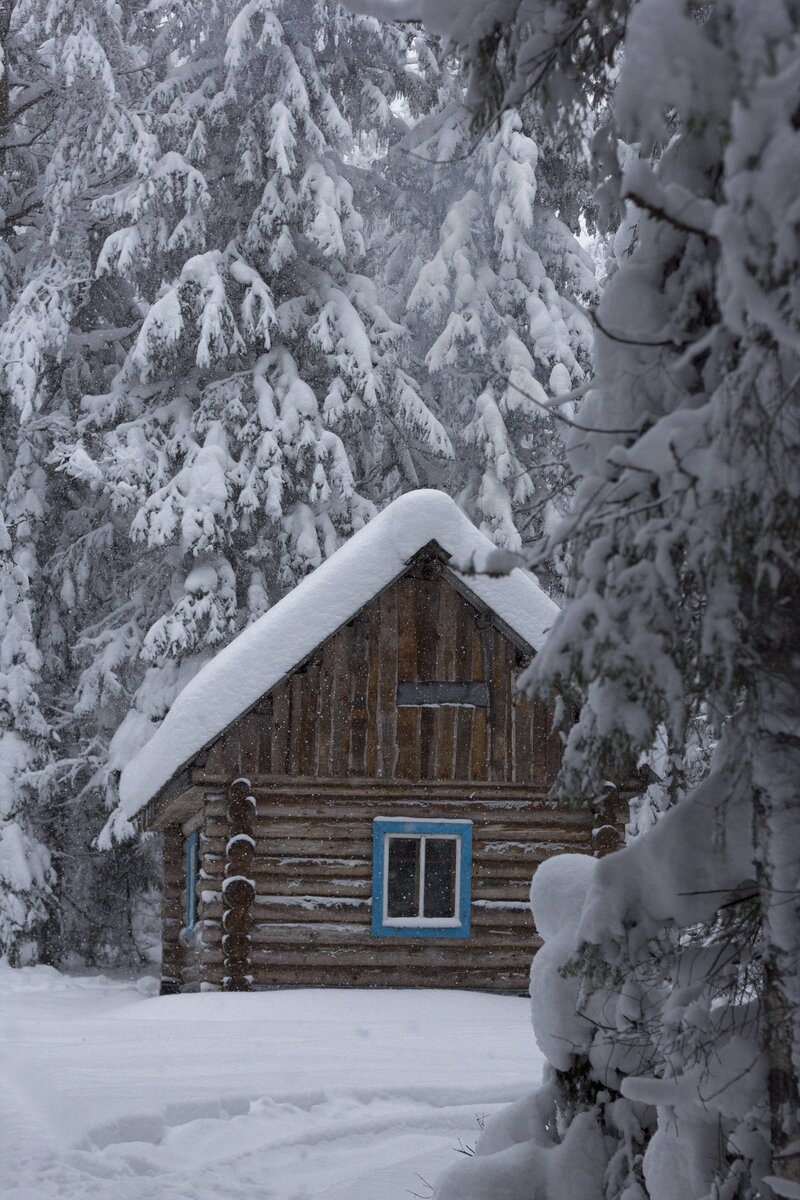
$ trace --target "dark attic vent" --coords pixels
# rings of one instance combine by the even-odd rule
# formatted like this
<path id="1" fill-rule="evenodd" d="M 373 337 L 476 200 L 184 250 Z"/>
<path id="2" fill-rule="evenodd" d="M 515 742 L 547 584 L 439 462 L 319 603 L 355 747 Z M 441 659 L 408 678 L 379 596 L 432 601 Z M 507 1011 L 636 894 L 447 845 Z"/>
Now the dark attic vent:
<path id="1" fill-rule="evenodd" d="M 489 701 L 488 686 L 486 682 L 476 681 L 468 682 L 435 681 L 427 682 L 412 681 L 414 682 L 399 682 L 397 688 L 397 703 L 398 707 L 450 706 L 488 707 Z"/>

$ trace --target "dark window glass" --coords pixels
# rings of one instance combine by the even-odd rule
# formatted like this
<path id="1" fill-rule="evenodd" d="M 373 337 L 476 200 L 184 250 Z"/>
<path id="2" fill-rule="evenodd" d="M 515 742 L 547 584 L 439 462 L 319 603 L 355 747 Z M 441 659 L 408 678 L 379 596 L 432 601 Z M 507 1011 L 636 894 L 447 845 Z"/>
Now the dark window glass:
<path id="1" fill-rule="evenodd" d="M 447 705 L 454 706 L 487 707 L 489 702 L 488 683 L 481 681 L 464 682 L 456 681 L 399 681 L 397 687 L 397 706 L 434 706 Z"/>
<path id="2" fill-rule="evenodd" d="M 194 832 L 188 836 L 186 843 L 186 858 L 185 881 L 186 896 L 185 915 L 185 923 L 187 928 L 191 928 L 195 925 L 197 918 L 197 888 L 199 873 L 199 832 Z"/>
<path id="3" fill-rule="evenodd" d="M 455 838 L 427 838 L 425 848 L 424 904 L 423 915 L 427 918 L 446 918 L 455 916 L 456 878 L 456 858 L 457 850 Z"/>
<path id="4" fill-rule="evenodd" d="M 389 837 L 388 843 L 387 916 L 391 918 L 412 917 L 418 915 L 419 903 L 419 872 L 420 838 Z"/>

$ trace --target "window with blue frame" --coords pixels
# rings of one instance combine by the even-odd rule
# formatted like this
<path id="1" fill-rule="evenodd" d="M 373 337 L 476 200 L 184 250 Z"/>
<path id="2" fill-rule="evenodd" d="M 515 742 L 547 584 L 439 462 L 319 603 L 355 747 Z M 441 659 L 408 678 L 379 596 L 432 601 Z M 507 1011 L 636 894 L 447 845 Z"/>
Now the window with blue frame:
<path id="1" fill-rule="evenodd" d="M 199 875 L 199 830 L 188 835 L 186 840 L 185 863 L 185 891 L 186 895 L 185 918 L 185 930 L 192 930 L 197 922 L 197 891 Z"/>
<path id="2" fill-rule="evenodd" d="M 467 938 L 470 930 L 472 823 L 468 821 L 416 820 L 397 818 L 377 818 L 373 823 L 373 869 L 372 934 L 378 936 L 434 937 Z"/>

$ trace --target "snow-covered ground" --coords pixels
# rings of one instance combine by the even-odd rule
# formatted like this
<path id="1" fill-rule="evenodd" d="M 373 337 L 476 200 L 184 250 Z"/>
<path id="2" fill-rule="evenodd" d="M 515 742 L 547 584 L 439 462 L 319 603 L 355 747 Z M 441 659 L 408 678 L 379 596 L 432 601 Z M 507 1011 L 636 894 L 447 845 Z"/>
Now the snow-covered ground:
<path id="1" fill-rule="evenodd" d="M 158 998 L 152 978 L 134 983 L 87 977 L 64 977 L 44 967 L 16 971 L 0 965 L 0 1195 L 3 1200 L 213 1200 L 408 1200 L 411 1194 L 428 1197 L 437 1175 L 474 1141 L 483 1118 L 538 1084 L 542 1063 L 531 1033 L 528 1000 L 461 992 L 304 990 L 238 995 L 206 994 Z"/>

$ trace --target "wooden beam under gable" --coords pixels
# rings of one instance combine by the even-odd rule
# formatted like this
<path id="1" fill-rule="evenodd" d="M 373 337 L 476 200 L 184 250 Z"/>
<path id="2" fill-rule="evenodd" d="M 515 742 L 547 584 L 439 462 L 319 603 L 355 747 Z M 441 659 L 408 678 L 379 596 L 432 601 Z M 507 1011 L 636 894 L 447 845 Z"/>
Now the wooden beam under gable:
<path id="1" fill-rule="evenodd" d="M 146 830 L 161 832 L 171 824 L 181 824 L 202 807 L 204 794 L 202 789 L 192 784 L 191 773 L 192 762 L 187 766 L 167 784 L 131 821 L 139 833 Z"/>

